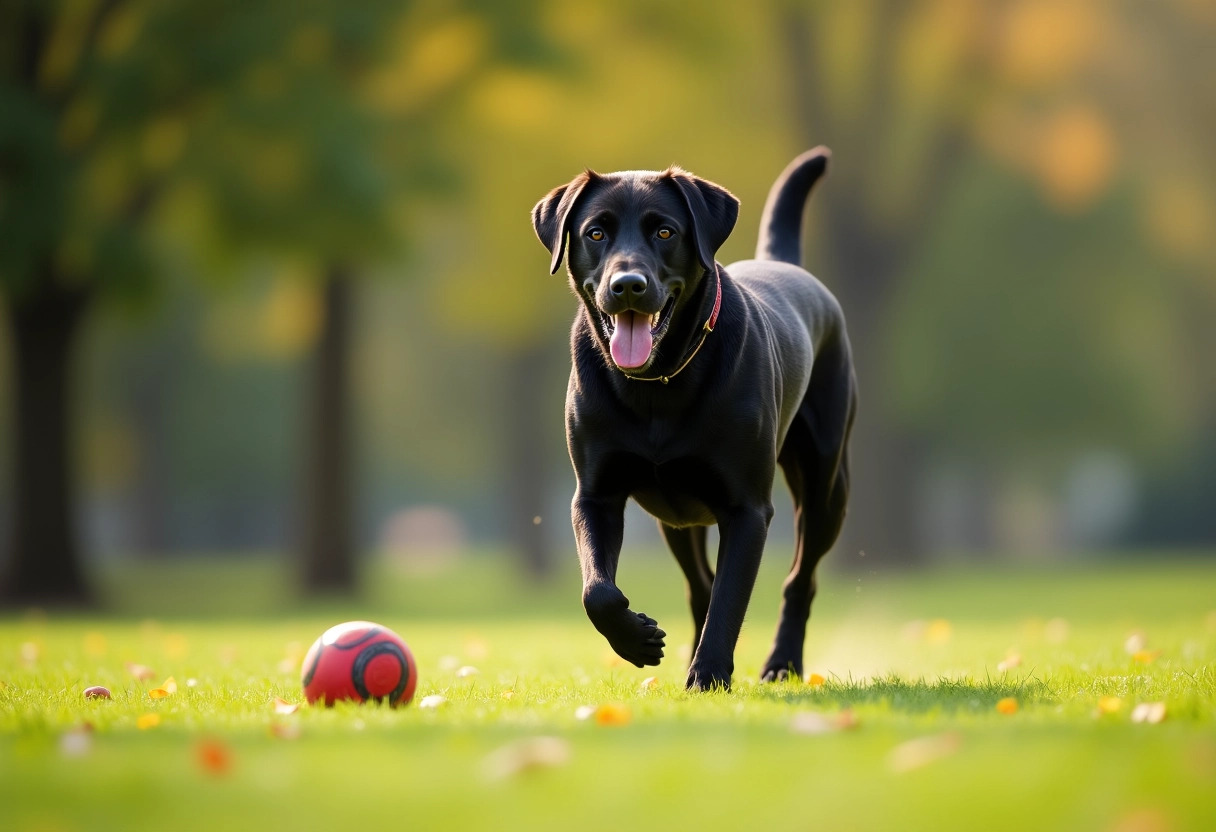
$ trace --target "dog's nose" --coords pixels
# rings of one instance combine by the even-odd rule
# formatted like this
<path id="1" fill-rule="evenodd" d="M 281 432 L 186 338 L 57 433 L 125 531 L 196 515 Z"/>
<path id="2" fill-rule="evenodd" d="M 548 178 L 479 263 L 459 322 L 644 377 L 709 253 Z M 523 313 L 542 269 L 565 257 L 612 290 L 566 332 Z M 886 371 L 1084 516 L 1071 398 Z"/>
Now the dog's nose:
<path id="1" fill-rule="evenodd" d="M 615 274 L 610 280 L 609 287 L 612 294 L 618 297 L 629 295 L 636 297 L 644 294 L 647 288 L 647 279 L 642 274 L 629 272 Z"/>

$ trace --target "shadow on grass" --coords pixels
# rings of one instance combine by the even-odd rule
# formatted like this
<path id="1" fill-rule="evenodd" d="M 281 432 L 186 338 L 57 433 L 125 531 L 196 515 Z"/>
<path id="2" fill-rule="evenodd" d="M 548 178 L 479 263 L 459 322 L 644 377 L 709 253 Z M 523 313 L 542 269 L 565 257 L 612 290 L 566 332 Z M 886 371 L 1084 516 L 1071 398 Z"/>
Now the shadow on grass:
<path id="1" fill-rule="evenodd" d="M 959 678 L 919 679 L 913 680 L 891 675 L 864 681 L 845 680 L 828 680 L 824 685 L 817 687 L 796 683 L 759 686 L 754 694 L 758 699 L 819 708 L 844 708 L 863 705 L 885 705 L 891 710 L 912 713 L 991 711 L 1001 699 L 1013 698 L 1022 704 L 1055 703 L 1055 693 L 1043 682 L 1032 677 L 1016 680 Z"/>

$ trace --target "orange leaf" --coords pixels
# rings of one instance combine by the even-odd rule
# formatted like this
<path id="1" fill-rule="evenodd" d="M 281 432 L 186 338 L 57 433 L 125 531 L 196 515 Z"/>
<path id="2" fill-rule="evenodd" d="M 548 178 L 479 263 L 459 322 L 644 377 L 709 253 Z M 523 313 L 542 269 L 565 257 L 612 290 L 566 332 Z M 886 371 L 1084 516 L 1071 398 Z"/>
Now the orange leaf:
<path id="1" fill-rule="evenodd" d="M 148 730 L 156 727 L 161 723 L 161 718 L 159 714 L 151 713 L 146 713 L 137 718 L 136 725 L 141 730 Z"/>
<path id="2" fill-rule="evenodd" d="M 825 677 L 816 673 L 810 673 L 806 680 L 807 684 L 813 687 L 822 687 L 825 683 Z"/>
<path id="3" fill-rule="evenodd" d="M 631 721 L 631 712 L 625 705 L 616 703 L 607 703 L 599 706 L 594 713 L 594 717 L 597 724 L 607 726 L 625 726 Z"/>
<path id="4" fill-rule="evenodd" d="M 199 765 L 207 772 L 213 774 L 225 774 L 232 766 L 232 755 L 229 748 L 217 740 L 204 740 L 198 744 L 196 751 Z"/>
<path id="5" fill-rule="evenodd" d="M 998 701 L 996 705 L 996 710 L 1000 713 L 1006 715 L 1011 715 L 1017 713 L 1019 706 L 1017 699 L 1009 696 Z"/>
<path id="6" fill-rule="evenodd" d="M 640 683 L 640 689 L 644 691 L 659 687 L 661 683 L 659 681 L 656 677 L 650 676 L 652 677 L 647 677 Z"/>
<path id="7" fill-rule="evenodd" d="M 156 688 L 149 691 L 150 698 L 155 699 L 159 699 L 167 697 L 172 694 L 167 689 L 163 688 Z"/>
<path id="8" fill-rule="evenodd" d="M 291 703 L 281 698 L 277 697 L 273 700 L 275 714 L 287 715 L 295 713 L 300 707 L 299 703 Z"/>

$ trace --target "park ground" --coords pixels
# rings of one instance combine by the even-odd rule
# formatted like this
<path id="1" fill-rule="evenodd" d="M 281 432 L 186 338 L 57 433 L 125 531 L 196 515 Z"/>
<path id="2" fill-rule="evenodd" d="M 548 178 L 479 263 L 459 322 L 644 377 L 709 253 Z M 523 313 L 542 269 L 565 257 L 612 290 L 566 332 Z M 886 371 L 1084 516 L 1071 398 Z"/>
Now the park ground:
<path id="1" fill-rule="evenodd" d="M 285 568 L 270 561 L 119 566 L 99 574 L 111 611 L 89 616 L 27 611 L 0 618 L 0 827 L 6 830 L 427 829 L 898 829 L 1170 831 L 1216 829 L 1216 559 L 1168 559 L 1150 553 L 1112 561 L 991 567 L 958 564 L 910 575 L 827 573 L 813 614 L 805 680 L 769 685 L 754 683 L 774 625 L 780 569 L 771 563 L 762 574 L 738 651 L 733 691 L 690 695 L 682 687 L 690 628 L 675 565 L 658 558 L 625 560 L 619 580 L 636 608 L 656 616 L 668 632 L 668 656 L 659 668 L 639 670 L 615 659 L 578 607 L 577 575 L 566 573 L 545 589 L 529 590 L 499 561 L 477 557 L 426 575 L 378 569 L 363 600 L 296 604 Z M 374 619 L 400 632 L 416 654 L 421 679 L 413 704 L 396 710 L 377 706 L 299 707 L 301 654 L 328 625 L 356 617 Z M 105 684 L 113 699 L 85 701 L 83 690 Z"/>

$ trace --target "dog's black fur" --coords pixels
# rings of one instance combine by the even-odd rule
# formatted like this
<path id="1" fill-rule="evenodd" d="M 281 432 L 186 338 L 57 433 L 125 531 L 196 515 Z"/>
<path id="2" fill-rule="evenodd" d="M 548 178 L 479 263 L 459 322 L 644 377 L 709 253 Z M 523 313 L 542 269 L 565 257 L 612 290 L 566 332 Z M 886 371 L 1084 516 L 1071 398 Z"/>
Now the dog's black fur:
<path id="1" fill-rule="evenodd" d="M 799 265 L 801 219 L 806 198 L 828 161 L 828 151 L 819 147 L 795 159 L 775 182 L 766 203 L 755 259 L 720 267 L 713 257 L 736 223 L 739 203 L 726 189 L 677 169 L 600 174 L 588 171 L 544 197 L 532 210 L 533 225 L 557 272 L 568 245 L 568 273 L 582 305 L 572 332 L 572 367 L 566 406 L 568 448 L 578 481 L 571 512 L 583 577 L 583 604 L 590 619 L 619 655 L 638 666 L 659 664 L 666 634 L 653 618 L 634 612 L 616 582 L 626 500 L 631 497 L 658 519 L 664 537 L 685 575 L 694 624 L 694 651 L 687 677 L 688 688 L 730 687 L 733 657 L 772 517 L 771 491 L 778 464 L 793 494 L 797 534 L 793 566 L 785 583 L 776 640 L 761 672 L 765 681 L 801 674 L 806 625 L 815 591 L 815 566 L 835 541 L 843 522 L 848 492 L 847 442 L 856 404 L 854 376 L 842 312 L 831 292 Z M 721 532 L 715 575 L 708 562 L 706 526 L 717 523 Z M 712 332 L 706 332 L 720 284 L 722 305 Z M 626 335 L 643 345 L 629 350 Z"/>

